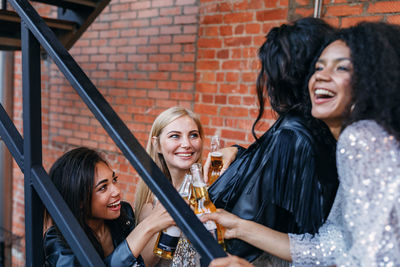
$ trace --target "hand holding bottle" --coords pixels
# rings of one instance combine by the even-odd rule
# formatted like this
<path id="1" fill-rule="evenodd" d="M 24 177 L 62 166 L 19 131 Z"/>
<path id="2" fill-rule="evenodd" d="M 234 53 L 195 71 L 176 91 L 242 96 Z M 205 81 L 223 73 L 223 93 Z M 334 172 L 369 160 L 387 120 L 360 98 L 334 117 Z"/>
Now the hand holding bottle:
<path id="1" fill-rule="evenodd" d="M 227 147 L 218 150 L 222 155 L 222 165 L 223 165 L 220 171 L 220 176 L 226 170 L 235 159 L 238 152 L 238 148 L 234 147 Z M 208 156 L 204 165 L 204 173 L 208 173 L 210 172 L 211 164 L 211 156 L 212 152 L 211 151 L 208 155 Z M 205 182 L 208 184 L 213 184 L 209 182 L 209 177 L 205 176 Z"/>
<path id="2" fill-rule="evenodd" d="M 217 211 L 213 213 L 205 214 L 200 217 L 200 221 L 204 223 L 210 220 L 214 221 L 224 227 L 224 238 L 228 239 L 237 238 L 240 236 L 239 224 L 242 219 L 237 216 L 222 209 L 217 209 Z"/>

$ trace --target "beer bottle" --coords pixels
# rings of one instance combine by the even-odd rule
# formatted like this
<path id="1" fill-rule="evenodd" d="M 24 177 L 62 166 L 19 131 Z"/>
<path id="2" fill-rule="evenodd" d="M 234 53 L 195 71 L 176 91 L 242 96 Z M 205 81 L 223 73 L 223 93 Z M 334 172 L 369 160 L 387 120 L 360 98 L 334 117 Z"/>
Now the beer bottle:
<path id="1" fill-rule="evenodd" d="M 223 156 L 221 152 L 219 151 L 220 145 L 220 140 L 218 135 L 214 135 L 211 140 L 211 154 L 210 152 L 211 158 L 211 164 L 208 173 L 208 186 L 211 186 L 220 175 L 221 174 L 221 170 L 223 166 Z"/>
<path id="2" fill-rule="evenodd" d="M 200 163 L 195 163 L 191 166 L 191 170 L 193 178 L 193 192 L 196 202 L 194 209 L 194 211 L 197 216 L 201 216 L 203 214 L 216 212 L 216 208 L 210 199 L 208 194 L 207 187 L 204 181 L 202 173 L 202 167 Z M 208 231 L 212 232 L 211 233 L 221 246 L 225 249 L 225 245 L 223 237 L 222 227 L 218 224 L 213 221 L 207 221 L 204 225 Z"/>
<path id="3" fill-rule="evenodd" d="M 176 249 L 179 239 L 181 235 L 181 230 L 176 226 L 171 226 L 166 229 L 160 232 L 157 238 L 155 245 L 153 249 L 153 253 L 158 256 L 165 259 L 172 259 Z M 179 193 L 184 199 L 189 200 L 191 196 L 192 187 L 191 189 L 192 175 L 190 174 L 186 174 L 182 183 L 178 191 Z"/>

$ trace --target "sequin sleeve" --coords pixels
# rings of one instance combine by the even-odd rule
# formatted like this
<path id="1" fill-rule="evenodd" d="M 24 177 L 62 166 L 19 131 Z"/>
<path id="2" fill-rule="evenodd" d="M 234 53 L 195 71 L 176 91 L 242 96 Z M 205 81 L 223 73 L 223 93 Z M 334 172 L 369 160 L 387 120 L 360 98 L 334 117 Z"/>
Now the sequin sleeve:
<path id="1" fill-rule="evenodd" d="M 335 265 L 335 259 L 342 253 L 346 246 L 341 227 L 339 227 L 341 218 L 339 213 L 341 212 L 342 199 L 337 197 L 334 203 L 330 214 L 327 221 L 325 223 L 319 230 L 318 234 L 313 235 L 309 234 L 300 235 L 296 234 L 289 234 L 290 242 L 290 247 L 293 264 L 292 266 L 328 266 Z M 339 196 L 342 189 L 339 184 L 338 195 Z"/>
<path id="2" fill-rule="evenodd" d="M 327 266 L 331 265 L 344 266 L 400 266 L 400 226 L 399 222 L 400 206 L 400 167 L 399 163 L 400 151 L 397 141 L 383 130 L 379 125 L 372 121 L 360 121 L 347 127 L 340 136 L 337 148 L 337 160 L 340 183 L 335 201 L 326 223 L 319 229 L 319 233 L 314 236 L 310 235 L 289 235 L 291 251 L 294 266 Z"/>
<path id="3" fill-rule="evenodd" d="M 344 196 L 343 207 L 343 227 L 350 234 L 351 244 L 347 252 L 337 258 L 337 266 L 400 266 L 399 243 L 399 206 L 400 186 L 399 149 L 397 141 L 373 121 L 360 121 L 346 128 L 340 137 L 337 151 L 338 169 Z"/>

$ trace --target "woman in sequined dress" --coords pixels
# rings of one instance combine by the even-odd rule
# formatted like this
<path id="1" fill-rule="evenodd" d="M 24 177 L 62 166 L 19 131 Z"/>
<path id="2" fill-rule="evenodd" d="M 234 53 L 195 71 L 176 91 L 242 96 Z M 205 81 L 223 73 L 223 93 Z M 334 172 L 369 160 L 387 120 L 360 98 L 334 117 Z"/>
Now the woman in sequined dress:
<path id="1" fill-rule="evenodd" d="M 340 183 L 335 201 L 326 223 L 321 227 L 317 235 L 287 235 L 242 219 L 223 211 L 218 214 L 205 215 L 202 220 L 213 219 L 227 228 L 225 238 L 240 238 L 274 255 L 293 262 L 294 266 L 400 266 L 400 85 L 400 27 L 383 23 L 362 23 L 358 25 L 341 31 L 337 38 L 326 47 L 315 64 L 315 71 L 310 79 L 309 84 L 312 106 L 312 115 L 325 121 L 335 136 L 340 134 L 337 150 L 337 160 Z M 214 260 L 210 266 L 250 266 L 235 256 Z"/>
<path id="2" fill-rule="evenodd" d="M 193 163 L 201 161 L 204 134 L 201 123 L 198 117 L 191 111 L 182 107 L 171 107 L 160 114 L 155 120 L 152 126 L 149 137 L 147 147 L 147 151 L 152 158 L 177 190 L 182 182 L 186 173 L 190 173 L 190 167 Z M 152 253 L 157 238 L 158 232 L 147 245 L 142 253 L 143 258 L 146 266 L 180 266 L 193 267 L 198 265 L 199 256 L 186 239 L 181 238 L 174 256 L 174 263 L 169 260 L 161 259 Z M 135 213 L 137 214 L 139 223 L 153 213 L 154 196 L 142 179 L 139 183 L 135 204 Z"/>

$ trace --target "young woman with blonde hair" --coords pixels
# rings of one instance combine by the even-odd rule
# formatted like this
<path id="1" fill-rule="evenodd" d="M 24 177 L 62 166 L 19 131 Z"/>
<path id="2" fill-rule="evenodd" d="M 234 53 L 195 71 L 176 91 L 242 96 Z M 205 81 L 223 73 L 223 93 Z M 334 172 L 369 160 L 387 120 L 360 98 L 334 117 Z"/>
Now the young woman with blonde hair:
<path id="1" fill-rule="evenodd" d="M 177 190 L 183 180 L 186 173 L 189 173 L 190 166 L 196 162 L 201 162 L 202 151 L 204 135 L 202 126 L 198 117 L 191 111 L 182 107 L 172 107 L 162 112 L 155 120 L 150 131 L 147 147 L 147 152 L 170 181 Z M 139 181 L 135 204 L 135 213 L 137 214 L 139 223 L 153 213 L 153 205 L 155 198 L 151 191 L 143 181 Z M 149 242 L 142 254 L 146 266 L 154 266 L 161 263 L 158 257 L 153 254 L 153 248 L 158 235 L 154 235 L 153 239 Z M 186 252 L 188 257 L 195 252 L 191 250 Z"/>

